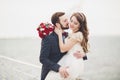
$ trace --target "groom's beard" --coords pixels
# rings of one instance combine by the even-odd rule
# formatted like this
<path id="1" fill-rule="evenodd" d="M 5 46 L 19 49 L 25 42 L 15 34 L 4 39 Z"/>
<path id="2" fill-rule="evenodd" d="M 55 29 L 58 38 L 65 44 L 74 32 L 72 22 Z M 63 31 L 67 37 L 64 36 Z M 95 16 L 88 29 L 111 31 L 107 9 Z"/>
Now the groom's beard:
<path id="1" fill-rule="evenodd" d="M 69 29 L 69 27 L 67 25 L 66 27 L 64 26 L 60 23 L 62 31 L 63 30 Z"/>

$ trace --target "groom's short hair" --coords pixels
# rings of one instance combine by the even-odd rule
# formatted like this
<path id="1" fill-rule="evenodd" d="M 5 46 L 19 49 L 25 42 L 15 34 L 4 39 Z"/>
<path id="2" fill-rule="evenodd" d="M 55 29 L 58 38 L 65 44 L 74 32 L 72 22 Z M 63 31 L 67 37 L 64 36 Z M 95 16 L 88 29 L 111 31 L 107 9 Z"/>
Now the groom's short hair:
<path id="1" fill-rule="evenodd" d="M 56 26 L 55 24 L 60 22 L 59 17 L 63 16 L 64 14 L 65 16 L 65 12 L 56 12 L 52 15 L 51 20 L 52 24 Z"/>

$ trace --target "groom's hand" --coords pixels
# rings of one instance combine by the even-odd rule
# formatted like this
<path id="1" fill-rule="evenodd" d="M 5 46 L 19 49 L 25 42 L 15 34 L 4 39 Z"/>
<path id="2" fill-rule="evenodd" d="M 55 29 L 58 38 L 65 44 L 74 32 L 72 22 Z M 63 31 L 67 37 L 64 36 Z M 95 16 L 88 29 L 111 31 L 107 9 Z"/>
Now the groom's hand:
<path id="1" fill-rule="evenodd" d="M 74 56 L 78 59 L 83 58 L 85 55 L 86 54 L 79 51 L 77 51 L 72 55 Z"/>
<path id="2" fill-rule="evenodd" d="M 66 78 L 69 76 L 69 72 L 68 74 L 67 69 L 70 67 L 61 67 L 59 68 L 59 72 L 61 76 L 61 77 Z"/>

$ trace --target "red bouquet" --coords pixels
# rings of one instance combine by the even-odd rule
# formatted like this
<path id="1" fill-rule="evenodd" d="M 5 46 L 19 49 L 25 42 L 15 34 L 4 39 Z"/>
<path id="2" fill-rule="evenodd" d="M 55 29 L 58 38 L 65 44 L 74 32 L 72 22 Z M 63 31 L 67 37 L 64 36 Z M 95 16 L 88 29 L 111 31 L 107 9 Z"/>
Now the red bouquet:
<path id="1" fill-rule="evenodd" d="M 40 23 L 39 27 L 37 29 L 38 33 L 40 38 L 43 38 L 53 32 L 54 28 L 54 26 L 52 24 L 48 23 Z"/>

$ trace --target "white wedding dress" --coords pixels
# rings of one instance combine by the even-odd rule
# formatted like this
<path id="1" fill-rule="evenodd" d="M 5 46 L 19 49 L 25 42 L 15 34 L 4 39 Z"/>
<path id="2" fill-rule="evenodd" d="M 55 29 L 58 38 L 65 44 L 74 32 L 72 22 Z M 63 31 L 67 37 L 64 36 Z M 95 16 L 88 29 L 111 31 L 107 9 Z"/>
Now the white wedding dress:
<path id="1" fill-rule="evenodd" d="M 69 76 L 68 78 L 62 78 L 59 72 L 50 71 L 47 76 L 45 80 L 74 80 L 79 79 L 82 75 L 84 71 L 84 62 L 82 58 L 78 59 L 72 55 L 77 51 L 83 52 L 83 50 L 80 44 L 81 41 L 83 37 L 81 32 L 76 32 L 78 33 L 75 33 L 71 35 L 67 38 L 66 39 L 65 41 L 66 43 L 68 38 L 73 38 L 78 40 L 79 42 L 74 45 L 71 49 L 72 50 L 69 50 L 67 54 L 63 56 L 59 62 L 57 63 L 60 64 L 62 66 L 69 66 L 68 70 Z"/>

